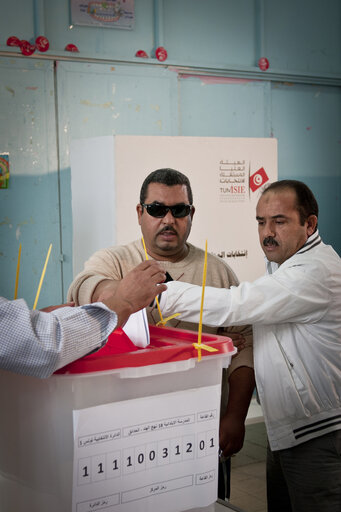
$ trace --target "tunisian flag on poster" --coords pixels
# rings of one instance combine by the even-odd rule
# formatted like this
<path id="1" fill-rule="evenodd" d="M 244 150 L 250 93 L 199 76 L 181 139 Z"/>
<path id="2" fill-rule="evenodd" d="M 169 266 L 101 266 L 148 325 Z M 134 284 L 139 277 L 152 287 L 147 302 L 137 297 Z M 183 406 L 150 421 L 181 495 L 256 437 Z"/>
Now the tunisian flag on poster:
<path id="1" fill-rule="evenodd" d="M 250 176 L 250 187 L 253 192 L 254 192 L 265 183 L 269 180 L 269 178 L 266 173 L 263 167 L 260 168 L 260 169 Z"/>

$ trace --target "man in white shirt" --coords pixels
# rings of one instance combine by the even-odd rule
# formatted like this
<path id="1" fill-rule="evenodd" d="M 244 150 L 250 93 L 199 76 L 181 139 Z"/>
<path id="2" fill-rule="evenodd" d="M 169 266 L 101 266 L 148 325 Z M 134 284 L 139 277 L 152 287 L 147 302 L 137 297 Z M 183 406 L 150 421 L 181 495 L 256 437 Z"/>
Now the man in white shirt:
<path id="1" fill-rule="evenodd" d="M 210 325 L 238 325 L 248 323 L 253 324 L 254 344 L 254 363 L 257 387 L 266 425 L 269 443 L 267 462 L 267 478 L 268 512 L 340 512 L 341 506 L 341 259 L 332 247 L 323 243 L 317 229 L 318 205 L 311 191 L 304 183 L 292 180 L 284 180 L 272 184 L 264 190 L 258 202 L 256 215 L 260 243 L 267 259 L 267 274 L 252 283 L 244 282 L 230 290 L 206 287 L 203 317 L 203 322 Z M 202 288 L 185 283 L 171 282 L 161 297 L 160 305 L 164 315 L 180 312 L 183 320 L 198 321 Z"/>

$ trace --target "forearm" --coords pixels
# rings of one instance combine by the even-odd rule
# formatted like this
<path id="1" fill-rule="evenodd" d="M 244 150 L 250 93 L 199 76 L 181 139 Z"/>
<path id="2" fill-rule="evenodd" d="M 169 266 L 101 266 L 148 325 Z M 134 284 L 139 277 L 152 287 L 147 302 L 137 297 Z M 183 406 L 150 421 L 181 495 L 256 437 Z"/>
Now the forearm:
<path id="1" fill-rule="evenodd" d="M 255 386 L 254 372 L 252 368 L 246 366 L 242 366 L 235 369 L 229 377 L 229 396 L 225 415 L 233 415 L 243 421 L 245 421 L 250 403 Z"/>
<path id="2" fill-rule="evenodd" d="M 169 316 L 175 313 L 180 313 L 179 320 L 186 321 L 199 324 L 202 287 L 187 283 L 175 281 L 167 283 L 168 289 L 165 294 L 161 295 L 160 304 L 162 312 L 165 316 Z M 228 318 L 228 313 L 230 301 L 230 290 L 222 288 L 206 287 L 205 292 L 203 315 L 203 324 L 214 327 L 231 325 Z"/>
<path id="3" fill-rule="evenodd" d="M 118 318 L 117 313 L 103 303 L 85 305 L 77 308 L 70 308 L 60 309 L 52 313 L 50 316 L 57 316 L 55 329 L 56 337 L 53 343 L 53 349 L 57 354 L 56 370 L 57 369 L 97 349 L 101 348 L 106 341 L 109 335 L 115 330 L 118 325 Z"/>
<path id="4" fill-rule="evenodd" d="M 119 280 L 123 277 L 120 271 L 120 267 L 117 262 L 111 249 L 111 248 L 98 251 L 91 256 L 90 259 L 85 262 L 84 269 L 74 279 L 69 288 L 67 300 L 70 301 L 74 301 L 78 305 L 88 304 L 95 301 L 96 297 L 92 298 L 97 286 L 102 282 L 108 280 Z"/>
<path id="5" fill-rule="evenodd" d="M 249 338 L 246 338 L 244 346 L 240 351 L 239 347 L 236 355 L 232 357 L 231 363 L 227 370 L 228 378 L 232 375 L 234 371 L 241 367 L 248 367 L 252 369 L 254 368 L 253 355 L 253 347 L 249 343 Z"/>
<path id="6" fill-rule="evenodd" d="M 95 302 L 107 300 L 105 299 L 112 297 L 115 293 L 119 284 L 119 281 L 117 281 L 110 279 L 106 279 L 99 282 L 93 292 L 91 298 L 91 302 Z M 116 308 L 112 308 L 110 309 L 114 309 Z"/>
<path id="7" fill-rule="evenodd" d="M 239 451 L 243 445 L 245 433 L 245 420 L 255 384 L 253 370 L 248 367 L 240 367 L 232 373 L 229 379 L 229 394 L 227 407 L 220 420 L 219 444 L 224 456 L 229 457 Z"/>
<path id="8" fill-rule="evenodd" d="M 116 314 L 108 310 L 102 305 L 87 306 L 80 308 L 68 307 L 57 309 L 51 313 L 45 313 L 38 311 L 30 311 L 23 299 L 18 301 L 9 301 L 0 309 L 1 329 L 1 336 L 2 340 L 0 354 L 0 367 L 14 372 L 39 377 L 47 377 L 57 369 L 101 346 L 101 345 L 116 326 Z"/>
<path id="9" fill-rule="evenodd" d="M 132 313 L 136 312 L 136 308 L 134 308 L 132 303 L 128 299 L 112 295 L 105 298 L 101 297 L 100 301 L 104 303 L 107 307 L 115 312 L 117 316 L 117 327 L 123 326 L 129 317 Z"/>
<path id="10" fill-rule="evenodd" d="M 274 275 L 262 276 L 252 283 L 243 281 L 239 286 L 228 289 L 220 289 L 208 286 L 205 289 L 203 316 L 203 324 L 215 326 L 223 326 L 249 324 L 260 324 L 269 325 L 276 323 L 296 322 L 302 323 L 318 321 L 325 313 L 330 303 L 330 295 L 327 290 L 297 266 L 276 271 Z M 202 287 L 180 282 L 173 281 L 167 284 L 169 288 L 160 301 L 161 309 L 166 317 L 178 311 L 181 315 L 180 320 L 199 322 Z"/>
<path id="11" fill-rule="evenodd" d="M 99 274 L 93 275 L 88 275 L 83 271 L 72 283 L 68 291 L 67 298 L 68 301 L 73 301 L 75 304 L 77 306 L 91 303 L 93 294 L 95 290 L 99 283 L 108 279 L 104 276 Z"/>

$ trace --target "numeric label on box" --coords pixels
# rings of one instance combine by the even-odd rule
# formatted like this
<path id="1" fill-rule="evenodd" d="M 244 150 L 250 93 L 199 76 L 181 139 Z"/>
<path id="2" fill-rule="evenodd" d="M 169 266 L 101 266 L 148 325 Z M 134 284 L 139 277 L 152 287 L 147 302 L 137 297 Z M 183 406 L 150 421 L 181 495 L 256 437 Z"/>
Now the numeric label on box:
<path id="1" fill-rule="evenodd" d="M 211 503 L 216 500 L 218 452 L 218 431 L 220 392 L 220 385 L 191 390 L 104 405 L 74 412 L 74 463 L 73 512 L 91 512 L 104 509 L 114 512 L 130 512 L 133 501 L 135 512 L 144 510 L 143 500 L 148 500 L 148 510 L 167 512 L 178 509 L 180 503 L 190 503 L 192 508 Z"/>

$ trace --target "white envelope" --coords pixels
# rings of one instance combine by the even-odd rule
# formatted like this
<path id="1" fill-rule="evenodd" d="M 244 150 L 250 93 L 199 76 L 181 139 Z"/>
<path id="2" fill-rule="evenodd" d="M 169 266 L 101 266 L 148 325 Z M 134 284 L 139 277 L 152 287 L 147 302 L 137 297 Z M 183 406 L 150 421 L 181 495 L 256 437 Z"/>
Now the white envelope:
<path id="1" fill-rule="evenodd" d="M 150 344 L 150 338 L 149 327 L 147 317 L 146 309 L 145 308 L 131 315 L 130 316 L 127 321 L 122 328 L 125 333 L 135 345 L 141 348 L 144 348 Z"/>

